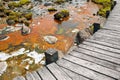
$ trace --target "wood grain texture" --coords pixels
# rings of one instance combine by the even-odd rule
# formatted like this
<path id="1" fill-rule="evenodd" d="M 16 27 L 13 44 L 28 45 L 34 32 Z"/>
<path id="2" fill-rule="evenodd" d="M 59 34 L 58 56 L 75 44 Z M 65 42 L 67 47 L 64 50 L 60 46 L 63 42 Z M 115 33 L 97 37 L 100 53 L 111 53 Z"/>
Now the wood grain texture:
<path id="1" fill-rule="evenodd" d="M 62 59 L 58 61 L 57 60 L 57 64 L 62 67 L 67 68 L 67 69 L 72 71 L 78 74 L 85 76 L 90 79 L 97 80 L 115 80 L 113 78 L 103 75 L 94 71 L 79 65 L 73 63 L 69 61 Z M 65 63 L 66 63 L 66 64 L 65 65 Z"/>
<path id="2" fill-rule="evenodd" d="M 47 65 L 48 68 L 54 75 L 58 80 L 72 80 L 71 77 L 66 74 L 62 69 L 63 68 L 61 68 L 55 63 L 51 63 L 53 64 Z"/>
<path id="3" fill-rule="evenodd" d="M 69 54 L 78 58 L 82 59 L 95 63 L 106 67 L 117 71 L 120 71 L 120 65 L 115 64 L 108 61 L 97 58 L 86 54 L 74 51 Z"/>
<path id="4" fill-rule="evenodd" d="M 22 76 L 17 76 L 17 77 L 12 80 L 24 80 L 26 79 Z"/>
<path id="5" fill-rule="evenodd" d="M 44 68 L 37 70 L 38 74 L 41 76 L 42 80 L 56 80 L 56 79 L 49 71 L 45 66 Z"/>
<path id="6" fill-rule="evenodd" d="M 63 58 L 65 59 L 72 62 L 85 67 L 95 71 L 103 74 L 106 75 L 110 76 L 116 79 L 120 79 L 120 72 L 107 68 L 92 62 L 89 62 L 89 61 L 78 58 L 75 57 L 70 55 L 68 55 Z"/>

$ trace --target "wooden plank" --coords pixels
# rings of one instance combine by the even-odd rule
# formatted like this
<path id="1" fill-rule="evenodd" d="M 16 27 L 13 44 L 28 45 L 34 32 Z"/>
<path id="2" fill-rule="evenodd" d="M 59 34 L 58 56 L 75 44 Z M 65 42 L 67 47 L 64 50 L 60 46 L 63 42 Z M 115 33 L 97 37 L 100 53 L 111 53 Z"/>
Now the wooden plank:
<path id="1" fill-rule="evenodd" d="M 113 48 L 102 45 L 90 42 L 84 41 L 83 44 L 95 47 L 101 49 L 112 52 L 112 53 L 116 55 L 116 54 L 120 56 L 120 50 L 118 49 Z M 120 57 L 119 56 L 119 58 L 120 58 Z"/>
<path id="2" fill-rule="evenodd" d="M 100 29 L 102 30 L 97 31 L 97 33 L 102 33 L 111 35 L 118 36 L 120 36 L 119 33 L 120 35 L 120 32 L 110 30 L 104 29 Z"/>
<path id="3" fill-rule="evenodd" d="M 97 52 L 91 51 L 86 49 L 80 48 L 76 48 L 75 51 L 83 53 L 97 58 L 111 62 L 119 65 L 120 64 L 120 60 L 112 57 L 110 56 L 106 56 L 108 55 L 101 54 Z"/>
<path id="4" fill-rule="evenodd" d="M 115 64 L 105 60 L 102 60 L 98 58 L 88 55 L 87 55 L 83 53 L 73 51 L 73 52 L 70 53 L 70 55 L 83 59 L 97 64 L 104 66 L 117 71 L 120 71 L 120 65 Z"/>
<path id="5" fill-rule="evenodd" d="M 26 79 L 22 76 L 18 76 L 13 79 L 14 80 L 24 80 Z"/>
<path id="6" fill-rule="evenodd" d="M 119 49 L 120 49 L 120 46 L 118 45 L 113 44 L 102 41 L 94 40 L 90 39 L 85 40 L 93 43 L 97 43 L 98 44 L 107 46 L 112 48 Z"/>
<path id="7" fill-rule="evenodd" d="M 120 37 L 118 37 L 106 34 L 98 33 L 96 32 L 93 36 L 93 37 L 98 38 L 102 37 L 100 38 L 103 39 L 111 39 L 113 41 L 119 42 L 120 44 L 119 40 L 120 42 Z"/>
<path id="8" fill-rule="evenodd" d="M 43 80 L 56 80 L 56 79 L 49 71 L 46 67 L 42 67 L 44 68 L 37 70 L 38 73 L 42 79 Z"/>
<path id="9" fill-rule="evenodd" d="M 89 79 L 84 77 L 71 71 L 67 69 L 63 68 L 62 67 L 63 71 L 65 71 L 72 79 L 73 80 L 91 80 Z"/>
<path id="10" fill-rule="evenodd" d="M 113 57 L 115 58 L 119 58 L 118 61 L 120 58 L 120 54 L 115 54 L 115 53 L 104 50 L 91 46 L 82 44 L 80 44 L 79 47 L 89 50 L 96 52 L 99 52 L 97 53 L 101 54 Z"/>
<path id="11" fill-rule="evenodd" d="M 99 80 L 115 80 L 113 78 L 103 75 L 94 71 L 87 68 L 81 66 L 68 61 L 63 59 L 62 59 L 58 61 L 57 60 L 57 64 L 60 66 L 72 71 L 76 73 L 84 76 L 90 78 L 88 79 Z"/>
<path id="12" fill-rule="evenodd" d="M 102 41 L 112 43 L 113 44 L 120 45 L 120 41 L 116 39 L 111 38 L 104 35 L 93 35 L 90 39 Z"/>
<path id="13" fill-rule="evenodd" d="M 37 72 L 35 71 L 31 72 L 31 73 L 35 79 L 36 80 L 41 80 L 41 79 Z"/>
<path id="14" fill-rule="evenodd" d="M 29 80 L 35 80 L 35 78 L 31 73 L 27 73 L 26 75 L 26 79 Z"/>
<path id="15" fill-rule="evenodd" d="M 120 31 L 118 29 L 113 27 L 110 27 L 106 26 L 108 27 L 103 27 L 103 29 L 108 29 L 114 31 Z"/>
<path id="16" fill-rule="evenodd" d="M 47 65 L 48 68 L 54 75 L 58 80 L 73 80 L 59 67 L 56 63 L 52 63 L 52 64 Z"/>
<path id="17" fill-rule="evenodd" d="M 107 68 L 100 65 L 96 64 L 95 63 L 84 60 L 70 55 L 68 55 L 63 58 L 72 62 L 85 67 L 98 72 L 108 76 L 110 76 L 116 79 L 120 79 L 120 72 Z"/>
<path id="18" fill-rule="evenodd" d="M 116 36 L 108 34 L 101 33 L 97 33 L 94 35 L 98 36 L 96 35 L 100 36 L 99 35 L 108 37 L 114 40 L 117 39 L 119 41 L 120 41 L 120 37 L 118 36 Z"/>

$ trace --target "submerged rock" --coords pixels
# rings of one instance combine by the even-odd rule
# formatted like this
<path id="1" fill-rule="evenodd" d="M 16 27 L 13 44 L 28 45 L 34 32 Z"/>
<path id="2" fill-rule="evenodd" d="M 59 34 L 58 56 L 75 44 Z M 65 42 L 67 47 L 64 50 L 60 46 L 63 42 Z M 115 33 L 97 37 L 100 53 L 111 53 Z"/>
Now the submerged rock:
<path id="1" fill-rule="evenodd" d="M 56 43 L 58 39 L 54 36 L 46 36 L 45 35 L 44 40 L 50 44 L 52 44 Z"/>
<path id="2" fill-rule="evenodd" d="M 0 62 L 0 76 L 6 71 L 8 64 L 7 66 L 7 62 Z"/>
<path id="3" fill-rule="evenodd" d="M 8 39 L 10 37 L 5 35 L 0 35 L 0 41 L 3 41 Z"/>

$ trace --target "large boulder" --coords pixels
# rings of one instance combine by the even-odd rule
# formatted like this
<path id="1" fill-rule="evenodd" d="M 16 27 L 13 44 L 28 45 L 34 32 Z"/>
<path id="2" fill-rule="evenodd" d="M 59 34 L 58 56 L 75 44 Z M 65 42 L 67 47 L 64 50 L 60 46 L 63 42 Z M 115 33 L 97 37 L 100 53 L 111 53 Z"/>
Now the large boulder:
<path id="1" fill-rule="evenodd" d="M 55 44 L 56 43 L 58 39 L 54 36 L 44 36 L 44 40 L 48 43 L 51 44 Z"/>
<path id="2" fill-rule="evenodd" d="M 24 25 L 21 30 L 21 33 L 22 35 L 26 35 L 30 33 L 31 31 L 32 30 L 28 27 Z"/>

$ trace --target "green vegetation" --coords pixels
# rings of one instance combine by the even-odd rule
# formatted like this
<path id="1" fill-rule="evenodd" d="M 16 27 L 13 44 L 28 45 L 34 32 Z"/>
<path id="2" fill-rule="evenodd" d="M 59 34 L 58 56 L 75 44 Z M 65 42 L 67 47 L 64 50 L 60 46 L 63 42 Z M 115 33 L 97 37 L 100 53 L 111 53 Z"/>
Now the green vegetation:
<path id="1" fill-rule="evenodd" d="M 21 0 L 17 3 L 13 1 L 8 3 L 8 7 L 11 9 L 14 9 L 16 7 L 21 7 L 22 5 L 26 5 L 30 3 L 30 1 L 28 0 Z"/>
<path id="2" fill-rule="evenodd" d="M 3 2 L 4 3 L 0 2 L 0 17 L 5 17 L 6 19 L 7 24 L 8 22 L 8 26 L 10 24 L 14 25 L 16 23 L 20 23 L 18 22 L 26 24 L 28 27 L 30 23 L 29 20 L 33 19 L 32 18 L 32 14 L 33 13 L 29 12 L 30 13 L 22 11 L 20 8 L 22 7 L 22 9 L 25 4 L 27 6 L 30 2 L 30 0 L 20 0 L 17 2 L 16 2 L 12 0 L 7 0 L 9 1 L 4 0 L 3 1 Z M 25 9 L 28 10 L 32 8 L 32 5 L 30 5 L 30 6 Z M 9 4 L 8 5 L 9 8 L 5 8 L 7 7 L 5 4 Z M 5 3 L 4 2 L 5 1 Z"/>
<path id="3" fill-rule="evenodd" d="M 56 4 L 60 4 L 65 2 L 65 0 L 56 0 L 55 2 Z"/>
<path id="4" fill-rule="evenodd" d="M 111 10 L 112 6 L 114 5 L 114 1 L 112 0 L 93 0 L 91 1 L 97 4 L 101 4 L 103 6 L 98 12 L 99 15 L 105 17 L 106 17 L 106 12 Z"/>
<path id="5" fill-rule="evenodd" d="M 30 2 L 30 0 L 20 0 L 19 4 L 22 5 L 29 4 Z"/>
<path id="6" fill-rule="evenodd" d="M 28 13 L 23 16 L 28 20 L 31 20 L 32 18 L 32 13 Z"/>
<path id="7" fill-rule="evenodd" d="M 50 12 L 57 11 L 57 9 L 53 8 L 48 8 L 49 13 Z"/>

